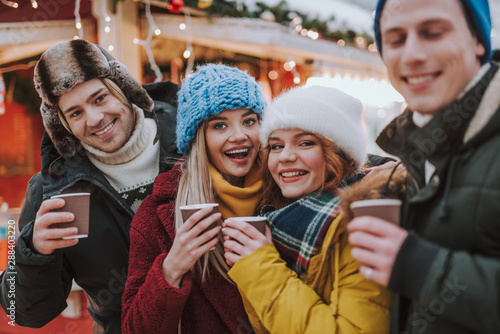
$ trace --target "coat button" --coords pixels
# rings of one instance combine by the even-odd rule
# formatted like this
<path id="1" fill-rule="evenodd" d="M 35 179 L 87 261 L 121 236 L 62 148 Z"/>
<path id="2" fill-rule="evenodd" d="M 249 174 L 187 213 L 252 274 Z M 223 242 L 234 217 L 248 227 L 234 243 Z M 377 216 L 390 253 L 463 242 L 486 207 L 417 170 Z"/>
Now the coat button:
<path id="1" fill-rule="evenodd" d="M 431 180 L 430 182 L 432 187 L 435 188 L 437 188 L 438 187 L 440 183 L 440 179 L 438 175 L 434 175 Z"/>

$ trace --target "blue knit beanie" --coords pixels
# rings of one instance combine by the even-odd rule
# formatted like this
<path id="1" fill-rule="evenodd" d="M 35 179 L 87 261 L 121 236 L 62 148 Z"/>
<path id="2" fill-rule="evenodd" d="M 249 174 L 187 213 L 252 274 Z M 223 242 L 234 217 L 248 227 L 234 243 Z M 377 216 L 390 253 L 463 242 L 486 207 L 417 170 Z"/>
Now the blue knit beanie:
<path id="1" fill-rule="evenodd" d="M 485 53 L 481 58 L 481 64 L 488 62 L 492 54 L 491 43 L 491 20 L 489 6 L 487 0 L 460 0 L 464 5 L 469 17 L 471 18 L 476 29 L 479 42 L 485 47 Z M 386 0 L 379 0 L 376 9 L 374 22 L 375 38 L 380 55 L 382 51 L 380 25 L 381 17 Z"/>
<path id="2" fill-rule="evenodd" d="M 178 93 L 178 100 L 176 138 L 177 149 L 184 155 L 188 155 L 194 138 L 201 122 L 227 109 L 234 109 L 243 108 L 251 110 L 261 116 L 266 104 L 265 98 L 261 86 L 247 73 L 236 68 L 220 64 L 207 64 L 197 68 L 196 72 L 184 80 Z"/>

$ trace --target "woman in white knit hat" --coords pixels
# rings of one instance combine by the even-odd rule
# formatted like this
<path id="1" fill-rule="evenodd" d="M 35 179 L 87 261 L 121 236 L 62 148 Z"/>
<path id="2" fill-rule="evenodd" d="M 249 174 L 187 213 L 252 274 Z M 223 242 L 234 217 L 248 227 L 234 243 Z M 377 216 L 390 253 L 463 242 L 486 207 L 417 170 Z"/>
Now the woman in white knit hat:
<path id="1" fill-rule="evenodd" d="M 264 236 L 249 225 L 235 219 L 226 220 L 223 229 L 226 262 L 232 267 L 228 273 L 242 294 L 247 312 L 257 332 L 286 333 L 385 333 L 389 332 L 390 292 L 362 277 L 358 270 L 359 265 L 352 258 L 339 205 L 339 188 L 344 180 L 355 174 L 366 159 L 366 143 L 360 124 L 362 105 L 360 101 L 336 89 L 317 86 L 292 89 L 274 100 L 272 105 L 265 111 L 261 131 L 261 138 L 264 149 L 264 160 L 268 167 L 263 177 L 264 189 L 263 210 L 273 206 L 274 211 L 264 210 L 270 227 Z"/>

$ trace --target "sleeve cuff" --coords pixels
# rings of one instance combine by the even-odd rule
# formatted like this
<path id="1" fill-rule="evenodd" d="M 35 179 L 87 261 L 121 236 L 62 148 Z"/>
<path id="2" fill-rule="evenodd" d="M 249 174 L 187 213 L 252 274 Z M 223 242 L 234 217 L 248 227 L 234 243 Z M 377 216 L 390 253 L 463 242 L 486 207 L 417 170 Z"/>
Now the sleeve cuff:
<path id="1" fill-rule="evenodd" d="M 419 295 L 430 268 L 440 249 L 438 246 L 421 238 L 414 232 L 410 231 L 409 235 L 404 242 L 396 258 L 392 271 L 389 283 L 388 288 L 404 296 L 415 300 Z"/>
<path id="2" fill-rule="evenodd" d="M 41 254 L 36 251 L 32 245 L 33 229 L 33 223 L 28 223 L 22 230 L 18 239 L 16 243 L 16 263 L 27 265 L 38 266 L 43 266 L 50 262 L 55 260 L 58 255 L 61 251 L 57 249 L 53 254 L 47 255 Z"/>
<path id="3" fill-rule="evenodd" d="M 163 261 L 167 255 L 167 252 L 157 257 L 151 268 L 151 272 L 147 279 L 147 285 L 153 286 L 157 287 L 160 291 L 156 291 L 159 295 L 163 295 L 161 291 L 162 290 L 168 294 L 173 293 L 177 295 L 189 295 L 191 289 L 192 283 L 192 275 L 191 271 L 186 272 L 182 278 L 180 287 L 170 285 L 165 279 L 163 275 L 163 269 L 162 265 Z"/>

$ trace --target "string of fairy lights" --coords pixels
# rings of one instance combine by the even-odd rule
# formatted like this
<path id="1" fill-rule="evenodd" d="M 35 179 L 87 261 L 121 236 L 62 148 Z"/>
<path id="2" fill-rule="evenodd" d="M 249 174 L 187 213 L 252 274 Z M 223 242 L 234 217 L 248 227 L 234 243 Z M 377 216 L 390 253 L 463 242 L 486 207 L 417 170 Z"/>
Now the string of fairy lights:
<path id="1" fill-rule="evenodd" d="M 150 68 L 154 71 L 155 77 L 154 82 L 162 81 L 163 77 L 162 73 L 154 58 L 150 44 L 154 36 L 160 36 L 161 32 L 155 23 L 151 11 L 152 2 L 158 5 L 157 0 L 141 0 L 145 5 L 145 14 L 148 24 L 148 36 L 144 39 L 134 38 L 133 43 L 142 46 L 148 58 Z M 165 7 L 170 11 L 176 13 L 184 12 L 185 22 L 179 25 L 179 29 L 185 31 L 186 41 L 186 48 L 182 56 L 187 60 L 186 75 L 190 75 L 193 70 L 195 57 L 194 54 L 192 30 L 192 22 L 189 8 L 184 6 L 183 0 L 172 0 Z M 296 34 L 315 40 L 319 38 L 319 33 L 315 31 L 303 28 L 302 23 L 302 19 L 297 13 L 291 13 L 288 27 L 290 41 Z M 103 28 L 104 33 L 99 34 L 98 44 L 104 47 L 111 30 L 111 18 L 107 10 L 107 0 L 101 0 L 101 11 L 100 24 Z M 292 73 L 294 84 L 301 84 L 301 79 L 300 74 L 297 70 L 297 65 L 293 58 L 290 45 L 287 55 L 287 60 L 283 65 L 284 70 Z M 80 14 L 80 8 L 81 0 L 75 0 L 75 5 L 74 14 L 77 33 L 73 39 L 84 39 L 84 34 L 82 20 Z M 362 48 L 366 48 L 372 52 L 376 52 L 376 46 L 373 44 L 366 46 L 366 41 L 362 36 L 358 36 L 355 40 L 355 45 Z M 19 8 L 19 3 L 9 0 L 0 0 L 1 3 L 12 8 Z M 204 9 L 212 5 L 212 0 L 199 0 L 198 7 Z M 271 69 L 268 74 L 268 78 L 275 81 L 279 76 L 278 71 Z M 267 20 L 265 16 L 271 16 L 270 21 L 274 20 L 274 15 L 270 12 L 264 12 L 261 16 L 262 19 Z M 30 0 L 31 4 L 34 9 L 38 9 L 38 4 L 36 0 Z M 345 40 L 337 40 L 337 44 L 342 47 L 346 46 Z M 105 48 L 111 53 L 114 49 L 114 45 L 110 44 Z M 242 5 L 244 1 L 238 0 L 238 6 Z"/>
<path id="2" fill-rule="evenodd" d="M 135 45 L 136 44 L 140 45 L 145 49 L 150 65 L 153 70 L 155 74 L 155 78 L 154 82 L 161 82 L 163 77 L 160 69 L 156 63 L 155 59 L 154 59 L 152 51 L 149 45 L 154 35 L 159 36 L 161 32 L 156 25 L 153 19 L 151 11 L 151 4 L 149 0 L 143 0 L 145 3 L 146 16 L 149 26 L 148 34 L 146 39 L 142 40 L 135 37 L 133 41 Z"/>

